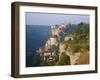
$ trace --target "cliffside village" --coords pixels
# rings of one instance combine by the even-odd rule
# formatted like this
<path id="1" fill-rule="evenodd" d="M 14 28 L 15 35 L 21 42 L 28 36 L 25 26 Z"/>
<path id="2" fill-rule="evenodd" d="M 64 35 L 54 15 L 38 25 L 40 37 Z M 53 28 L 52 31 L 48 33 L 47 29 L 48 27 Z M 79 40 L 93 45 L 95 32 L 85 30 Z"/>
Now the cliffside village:
<path id="1" fill-rule="evenodd" d="M 67 54 L 70 58 L 71 64 L 70 62 L 71 65 L 78 64 L 78 62 L 77 62 L 80 58 L 80 53 L 78 52 L 73 55 L 71 52 L 71 51 L 70 47 L 65 45 L 64 43 L 60 42 L 61 36 L 62 33 L 63 35 L 63 30 L 66 26 L 68 24 L 64 23 L 62 23 L 60 24 L 55 26 L 51 26 L 51 36 L 46 42 L 44 46 L 40 47 L 37 51 L 37 52 L 43 59 L 45 61 L 48 63 L 54 61 L 55 61 L 55 60 L 57 56 L 56 52 L 57 51 L 53 50 L 54 51 L 50 50 L 52 45 L 56 45 L 54 46 L 58 47 L 58 55 L 61 55 L 61 53 L 66 52 L 66 56 Z M 69 39 L 72 40 L 73 40 L 73 36 L 71 35 L 66 36 L 64 37 L 64 41 L 68 41 Z M 67 51 L 66 49 L 67 47 Z"/>

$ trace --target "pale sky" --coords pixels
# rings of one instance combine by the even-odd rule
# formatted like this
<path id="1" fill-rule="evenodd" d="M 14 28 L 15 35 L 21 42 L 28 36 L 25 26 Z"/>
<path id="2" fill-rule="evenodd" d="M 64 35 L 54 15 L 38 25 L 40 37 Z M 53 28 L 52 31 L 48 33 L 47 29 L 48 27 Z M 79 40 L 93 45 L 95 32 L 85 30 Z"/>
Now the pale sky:
<path id="1" fill-rule="evenodd" d="M 60 14 L 56 13 L 58 14 L 48 13 L 38 13 L 30 12 L 26 12 L 25 15 L 26 24 L 29 25 L 55 25 L 60 23 L 64 21 L 65 21 L 69 23 L 69 22 L 73 24 L 77 24 L 81 22 L 89 23 L 90 19 L 89 18 L 90 16 L 89 15 L 85 15 L 73 14 Z"/>

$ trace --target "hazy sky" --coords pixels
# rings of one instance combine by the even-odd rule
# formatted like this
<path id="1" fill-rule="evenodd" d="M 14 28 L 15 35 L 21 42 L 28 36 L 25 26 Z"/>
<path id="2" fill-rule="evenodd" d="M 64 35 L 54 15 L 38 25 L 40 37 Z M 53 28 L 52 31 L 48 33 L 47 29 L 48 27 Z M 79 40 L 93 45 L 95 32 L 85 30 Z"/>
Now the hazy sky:
<path id="1" fill-rule="evenodd" d="M 48 13 L 50 14 L 46 13 L 38 13 L 30 12 L 26 12 L 25 16 L 26 20 L 25 18 L 26 22 L 26 24 L 29 25 L 54 25 L 59 24 L 64 21 L 69 22 L 73 24 L 78 24 L 76 23 L 84 22 L 89 23 L 89 15 L 82 15 L 68 14 L 52 14 Z"/>

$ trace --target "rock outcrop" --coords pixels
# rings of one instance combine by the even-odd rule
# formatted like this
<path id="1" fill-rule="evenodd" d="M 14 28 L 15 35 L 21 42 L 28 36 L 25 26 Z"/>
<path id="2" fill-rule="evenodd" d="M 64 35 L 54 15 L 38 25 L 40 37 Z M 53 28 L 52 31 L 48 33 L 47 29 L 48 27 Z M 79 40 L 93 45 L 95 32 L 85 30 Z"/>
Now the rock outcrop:
<path id="1" fill-rule="evenodd" d="M 83 35 L 82 33 L 81 35 L 77 33 L 73 34 L 72 33 L 65 35 L 66 33 L 65 34 L 64 30 L 66 27 L 65 23 L 61 23 L 60 25 L 52 26 L 51 27 L 51 34 L 52 34 L 50 38 L 46 41 L 45 45 L 37 50 L 37 53 L 39 53 L 41 57 L 42 57 L 44 61 L 46 61 L 48 65 L 55 65 L 53 64 L 57 65 L 56 64 L 58 65 L 63 64 L 70 65 L 85 64 L 89 64 L 89 51 L 90 50 L 86 49 L 86 47 L 84 49 L 84 44 L 81 48 L 80 44 L 79 46 L 78 39 L 80 39 L 80 36 L 82 39 L 85 35 L 86 36 L 88 35 L 86 34 Z M 65 57 L 61 55 L 65 55 L 67 59 L 62 59 L 62 57 L 66 58 Z M 63 62 L 60 61 L 62 60 L 66 62 L 61 63 Z M 87 41 L 88 41 L 88 37 L 87 36 Z M 83 29 L 82 27 L 81 31 Z M 85 47 L 86 46 L 88 45 L 85 45 Z M 64 60 L 69 60 L 67 61 Z M 80 41 L 82 41 L 81 39 Z M 78 35 L 75 35 L 76 34 Z"/>

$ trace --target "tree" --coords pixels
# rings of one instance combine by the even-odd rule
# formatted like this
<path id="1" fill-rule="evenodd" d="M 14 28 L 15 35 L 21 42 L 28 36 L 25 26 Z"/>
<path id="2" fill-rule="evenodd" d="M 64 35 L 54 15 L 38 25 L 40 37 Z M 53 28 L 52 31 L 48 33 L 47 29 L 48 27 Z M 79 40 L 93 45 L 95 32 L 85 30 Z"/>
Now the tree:
<path id="1" fill-rule="evenodd" d="M 62 53 L 61 54 L 59 58 L 59 61 L 55 64 L 60 65 L 70 65 L 70 57 L 64 52 Z"/>
<path id="2" fill-rule="evenodd" d="M 54 45 L 51 45 L 50 50 L 52 52 L 58 52 L 58 46 Z"/>

